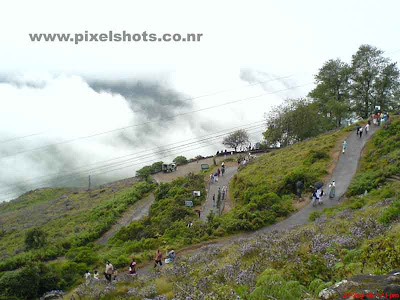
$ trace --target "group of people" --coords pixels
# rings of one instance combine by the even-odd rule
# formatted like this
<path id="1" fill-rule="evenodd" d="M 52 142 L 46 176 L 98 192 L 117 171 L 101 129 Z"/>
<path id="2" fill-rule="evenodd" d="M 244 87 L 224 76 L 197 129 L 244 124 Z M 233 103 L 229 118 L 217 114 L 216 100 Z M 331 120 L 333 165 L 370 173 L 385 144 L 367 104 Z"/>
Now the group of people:
<path id="1" fill-rule="evenodd" d="M 106 280 L 110 282 L 113 280 L 116 280 L 118 273 L 116 269 L 115 270 L 113 266 L 108 260 L 106 263 L 105 272 L 103 273 Z M 86 270 L 85 274 L 84 275 L 87 283 L 91 281 L 92 279 L 96 280 L 100 280 L 99 278 L 99 274 L 97 270 L 94 270 L 93 277 L 89 270 Z"/>
<path id="2" fill-rule="evenodd" d="M 225 165 L 223 161 L 220 169 L 219 167 L 216 172 L 211 174 L 210 175 L 210 182 L 211 184 L 219 182 L 218 181 L 220 176 L 223 176 L 225 172 Z"/>
<path id="3" fill-rule="evenodd" d="M 312 196 L 312 205 L 315 206 L 318 204 L 323 204 L 323 197 L 325 194 L 321 186 L 320 188 L 316 189 L 314 189 Z M 336 192 L 336 184 L 334 180 L 329 184 L 329 194 L 328 192 L 329 197 L 331 200 L 335 198 Z"/>
<path id="4" fill-rule="evenodd" d="M 368 122 L 363 126 L 357 125 L 356 130 L 357 128 L 357 135 L 361 136 L 359 137 L 361 138 L 364 131 L 365 131 L 366 136 L 368 134 L 370 125 L 371 125 L 371 121 L 369 119 Z"/>
<path id="5" fill-rule="evenodd" d="M 118 273 L 109 260 L 106 263 L 104 274 L 104 278 L 109 282 L 116 281 Z M 95 270 L 92 278 L 92 274 L 87 269 L 84 275 L 87 284 L 93 279 L 96 280 L 100 280 L 98 271 Z M 129 275 L 136 276 L 137 274 L 137 264 L 134 257 L 129 265 L 128 272 Z M 158 265 L 162 266 L 162 261 L 163 257 L 162 253 L 159 248 L 156 253 L 154 269 Z M 168 263 L 172 262 L 176 258 L 176 254 L 174 250 L 167 251 L 165 262 Z"/>
<path id="6" fill-rule="evenodd" d="M 221 190 L 221 187 L 218 187 L 217 195 L 217 199 L 213 193 L 213 207 L 215 210 L 216 206 L 218 208 L 220 208 L 221 204 L 221 200 L 222 202 L 225 198 L 227 193 L 227 186 L 223 186 Z"/>
<path id="7" fill-rule="evenodd" d="M 379 126 L 382 124 L 380 123 L 387 122 L 389 119 L 389 115 L 388 113 L 378 112 L 376 113 L 371 115 L 371 119 L 372 119 L 374 125 Z"/>

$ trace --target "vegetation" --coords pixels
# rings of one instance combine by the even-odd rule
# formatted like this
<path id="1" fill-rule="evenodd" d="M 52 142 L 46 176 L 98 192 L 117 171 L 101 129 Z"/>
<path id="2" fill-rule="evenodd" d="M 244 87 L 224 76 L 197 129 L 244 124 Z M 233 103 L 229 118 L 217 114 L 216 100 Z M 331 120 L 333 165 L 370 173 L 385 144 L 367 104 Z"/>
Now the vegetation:
<path id="1" fill-rule="evenodd" d="M 187 158 L 184 156 L 178 156 L 173 160 L 174 164 L 175 162 L 177 166 L 187 164 L 188 162 Z"/>
<path id="2" fill-rule="evenodd" d="M 241 129 L 236 131 L 225 137 L 224 138 L 222 144 L 229 148 L 233 148 L 236 152 L 238 146 L 247 146 L 249 143 L 249 138 L 248 134 L 246 130 Z"/>
<path id="3" fill-rule="evenodd" d="M 281 232 L 274 231 L 258 235 L 235 239 L 233 243 L 206 247 L 188 256 L 180 257 L 174 266 L 167 266 L 161 273 L 161 277 L 148 276 L 140 282 L 140 298 L 168 294 L 168 298 L 183 299 L 190 295 L 196 299 L 230 299 L 239 297 L 242 299 L 319 299 L 318 295 L 325 288 L 330 287 L 335 283 L 356 274 L 381 274 L 400 268 L 400 227 L 398 223 L 400 216 L 399 206 L 400 200 L 399 195 L 400 181 L 389 181 L 386 177 L 378 187 L 371 189 L 367 195 L 352 195 L 335 206 L 314 214 L 313 223 Z M 399 120 L 393 120 L 391 125 L 377 133 L 368 144 L 365 155 L 362 159 L 361 167 L 377 171 L 398 149 L 394 142 L 400 135 Z M 386 152 L 376 164 L 371 159 L 377 151 L 384 151 L 386 148 Z M 359 171 L 350 185 L 357 185 L 364 173 Z M 130 287 L 138 291 L 137 283 L 126 281 L 124 288 Z M 152 285 L 158 288 L 151 289 Z"/>
<path id="4" fill-rule="evenodd" d="M 87 268 L 102 262 L 96 252 L 100 246 L 94 247 L 93 242 L 109 229 L 128 208 L 152 189 L 152 185 L 143 182 L 125 186 L 116 184 L 112 186 L 90 191 L 78 191 L 65 188 L 57 189 L 43 189 L 28 193 L 22 196 L 18 200 L 7 203 L 1 205 L 4 222 L 4 235 L 0 237 L 1 246 L 0 253 L 2 260 L 0 264 L 0 298 L 11 299 L 33 299 L 52 289 L 67 288 L 80 279 Z M 67 261 L 56 261 L 45 265 L 41 263 L 53 260 L 65 254 Z M 17 288 L 20 283 L 24 281 L 24 288 Z"/>
<path id="5" fill-rule="evenodd" d="M 296 182 L 301 180 L 306 188 L 322 179 L 327 173 L 328 166 L 331 162 L 330 154 L 334 149 L 335 145 L 347 135 L 346 129 L 323 135 L 311 140 L 262 155 L 255 162 L 248 165 L 234 176 L 231 185 L 231 194 L 235 200 L 236 206 L 232 211 L 222 218 L 221 230 L 232 232 L 239 230 L 253 230 L 275 222 L 293 211 L 292 203 L 296 189 Z"/>
<path id="6" fill-rule="evenodd" d="M 112 261 L 118 266 L 126 266 L 133 254 L 138 262 L 153 258 L 154 254 L 154 250 L 160 247 L 164 250 L 171 249 L 176 249 L 188 244 L 195 243 L 207 238 L 207 226 L 198 221 L 198 217 L 193 208 L 185 206 L 185 201 L 193 201 L 193 206 L 198 206 L 205 200 L 204 176 L 191 174 L 186 177 L 177 179 L 170 183 L 164 183 L 159 185 L 154 191 L 155 199 L 154 203 L 150 206 L 149 216 L 137 221 L 131 222 L 129 226 L 121 228 L 110 241 L 102 254 L 103 257 Z M 191 193 L 195 190 L 201 191 L 201 197 L 196 197 Z M 188 221 L 193 221 L 193 226 L 189 230 L 187 227 Z"/>
<path id="7" fill-rule="evenodd" d="M 267 144 L 271 146 L 279 145 L 284 146 L 290 145 L 335 128 L 345 125 L 343 121 L 353 115 L 367 118 L 376 111 L 375 107 L 379 106 L 381 111 L 390 111 L 399 109 L 400 83 L 400 73 L 396 64 L 388 58 L 383 57 L 383 51 L 369 45 L 361 45 L 358 50 L 352 57 L 351 64 L 347 64 L 339 59 L 327 61 L 315 76 L 316 86 L 308 95 L 307 99 L 288 99 L 284 104 L 274 107 L 266 116 L 267 129 L 264 135 Z"/>

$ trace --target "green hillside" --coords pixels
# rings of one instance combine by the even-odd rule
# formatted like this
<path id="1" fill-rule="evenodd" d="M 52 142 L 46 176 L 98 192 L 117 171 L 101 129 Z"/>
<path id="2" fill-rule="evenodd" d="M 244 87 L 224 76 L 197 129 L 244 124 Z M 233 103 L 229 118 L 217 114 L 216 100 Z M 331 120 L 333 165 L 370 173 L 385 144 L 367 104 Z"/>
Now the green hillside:
<path id="1" fill-rule="evenodd" d="M 149 274 L 136 280 L 120 281 L 112 291 L 107 293 L 106 299 L 124 299 L 128 294 L 131 299 L 151 298 L 162 294 L 168 299 L 185 299 L 189 296 L 193 299 L 247 299 L 251 300 L 274 299 L 320 299 L 319 294 L 324 288 L 331 287 L 334 293 L 330 299 L 343 299 L 344 292 L 361 293 L 367 290 L 375 293 L 384 289 L 383 283 L 358 276 L 359 284 L 352 281 L 339 293 L 333 288 L 333 284 L 358 274 L 385 274 L 400 267 L 400 226 L 399 222 L 400 210 L 400 165 L 399 161 L 400 119 L 393 119 L 391 125 L 378 131 L 368 143 L 361 164 L 361 168 L 351 182 L 348 196 L 336 206 L 310 215 L 311 224 L 280 232 L 270 232 L 256 236 L 239 238 L 233 243 L 210 246 L 188 255 L 179 257 L 176 264 L 167 266 L 160 274 Z M 95 299 L 90 296 L 93 286 L 82 286 L 79 291 L 89 299 Z M 392 277 L 391 281 L 397 284 L 400 280 Z M 369 193 L 364 194 L 365 185 Z"/>

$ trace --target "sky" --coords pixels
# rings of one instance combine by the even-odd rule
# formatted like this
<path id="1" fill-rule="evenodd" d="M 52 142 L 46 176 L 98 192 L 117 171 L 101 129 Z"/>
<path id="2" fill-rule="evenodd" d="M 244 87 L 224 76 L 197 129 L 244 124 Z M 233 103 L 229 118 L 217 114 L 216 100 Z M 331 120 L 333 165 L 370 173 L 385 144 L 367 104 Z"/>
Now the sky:
<path id="1" fill-rule="evenodd" d="M 179 154 L 190 158 L 200 154 L 206 156 L 225 148 L 221 143 L 223 135 L 239 128 L 248 128 L 253 143 L 262 140 L 264 114 L 287 98 L 305 97 L 313 87 L 313 77 L 326 60 L 339 58 L 348 63 L 361 44 L 370 44 L 384 51 L 386 56 L 397 62 L 400 57 L 400 45 L 397 41 L 400 5 L 398 1 L 229 1 L 17 1 L 2 3 L 0 63 L 0 201 L 10 200 L 29 190 L 46 186 L 85 186 L 90 174 L 93 185 L 133 176 L 138 168 L 159 160 L 169 162 Z M 51 33 L 68 33 L 72 34 L 120 32 L 125 31 L 132 34 L 145 32 L 160 35 L 167 33 L 202 33 L 201 41 L 196 42 L 99 42 L 32 42 L 28 34 Z"/>

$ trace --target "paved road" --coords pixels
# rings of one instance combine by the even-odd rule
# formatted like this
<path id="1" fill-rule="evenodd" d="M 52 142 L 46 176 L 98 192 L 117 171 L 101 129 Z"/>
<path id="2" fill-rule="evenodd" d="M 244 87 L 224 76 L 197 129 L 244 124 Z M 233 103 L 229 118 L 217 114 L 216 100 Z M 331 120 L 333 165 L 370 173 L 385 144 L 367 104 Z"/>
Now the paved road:
<path id="1" fill-rule="evenodd" d="M 214 209 L 213 204 L 213 196 L 215 193 L 215 199 L 217 203 L 218 188 L 221 187 L 226 186 L 228 187 L 231 179 L 233 175 L 235 175 L 237 171 L 238 166 L 233 166 L 231 167 L 226 167 L 226 170 L 224 176 L 220 176 L 219 179 L 218 183 L 210 184 L 205 203 L 204 203 L 202 208 L 201 219 L 205 221 L 207 220 L 207 217 L 209 213 L 213 210 L 217 211 L 217 210 L 216 206 Z"/>
<path id="2" fill-rule="evenodd" d="M 355 174 L 357 170 L 363 148 L 366 142 L 379 127 L 371 126 L 369 134 L 362 137 L 357 136 L 354 130 L 347 139 L 347 149 L 345 154 L 340 154 L 338 162 L 334 170 L 330 181 L 335 180 L 336 186 L 336 195 L 335 199 L 331 199 L 327 196 L 324 197 L 323 204 L 316 207 L 313 207 L 311 202 L 310 204 L 291 216 L 289 218 L 271 226 L 265 227 L 254 233 L 255 234 L 276 230 L 285 230 L 297 225 L 303 225 L 310 222 L 308 218 L 310 213 L 317 210 L 322 210 L 323 208 L 330 207 L 337 205 L 339 200 L 346 192 L 351 180 Z M 322 189 L 328 194 L 328 188 L 326 184 Z"/>
<path id="3" fill-rule="evenodd" d="M 347 149 L 345 154 L 340 154 L 338 162 L 334 170 L 330 181 L 335 180 L 336 184 L 336 199 L 330 200 L 327 196 L 324 200 L 324 204 L 316 207 L 313 207 L 311 203 L 310 204 L 288 218 L 276 224 L 262 228 L 257 231 L 249 233 L 243 233 L 220 240 L 214 242 L 210 241 L 205 247 L 211 244 L 214 245 L 226 245 L 243 238 L 250 237 L 266 232 L 277 230 L 285 230 L 297 225 L 303 225 L 310 222 L 308 218 L 310 213 L 316 210 L 322 210 L 323 208 L 330 207 L 337 205 L 339 199 L 343 196 L 347 189 L 353 176 L 356 173 L 363 148 L 366 142 L 379 127 L 371 126 L 369 134 L 368 136 L 363 135 L 361 139 L 357 136 L 355 131 L 351 133 L 347 139 Z M 237 171 L 237 167 L 232 167 L 226 172 L 224 181 L 219 182 L 220 185 L 228 185 L 230 179 Z M 210 201 L 212 207 L 212 195 L 219 187 L 215 184 L 211 186 L 211 192 L 209 193 L 211 201 L 207 198 L 206 206 L 206 210 L 210 211 Z M 140 270 L 139 274 L 145 274 L 150 272 L 151 268 L 147 266 Z M 199 252 L 202 247 L 198 247 L 189 253 L 193 254 Z M 324 185 L 324 191 L 328 191 L 327 187 Z M 203 212 L 203 216 L 207 216 Z"/>

